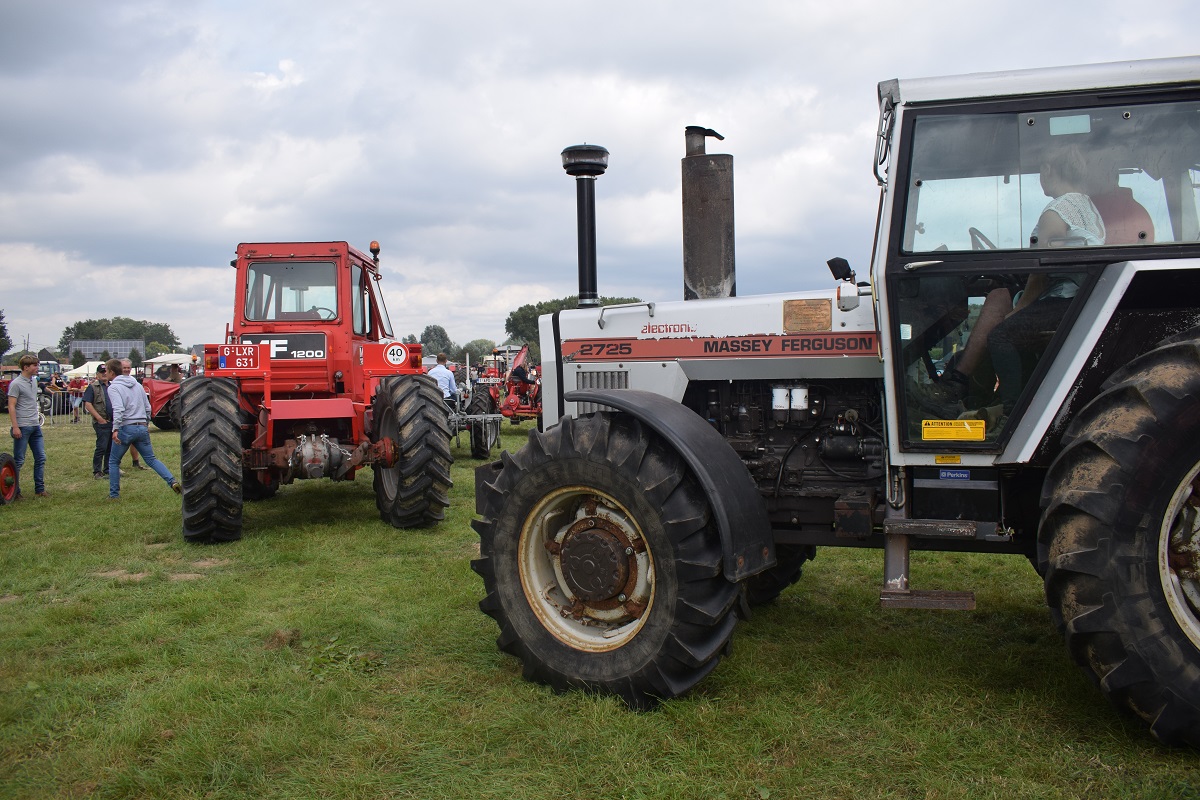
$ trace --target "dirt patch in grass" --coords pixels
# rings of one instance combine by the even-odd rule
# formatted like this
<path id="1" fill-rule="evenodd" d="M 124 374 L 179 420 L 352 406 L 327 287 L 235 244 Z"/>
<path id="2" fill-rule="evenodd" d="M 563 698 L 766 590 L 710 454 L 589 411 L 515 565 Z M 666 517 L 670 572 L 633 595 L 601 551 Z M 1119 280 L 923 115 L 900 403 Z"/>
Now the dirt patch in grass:
<path id="1" fill-rule="evenodd" d="M 151 573 L 147 572 L 131 573 L 122 569 L 92 573 L 96 577 L 111 579 L 126 582 L 136 582 L 141 581 L 149 577 Z"/>
<path id="2" fill-rule="evenodd" d="M 302 639 L 301 633 L 299 629 L 294 629 L 284 630 L 280 629 L 273 632 L 266 640 L 264 644 L 265 649 L 270 650 L 276 650 L 285 648 L 296 647 L 301 643 Z"/>
<path id="3" fill-rule="evenodd" d="M 201 573 L 174 573 L 168 575 L 168 580 L 173 581 L 188 581 L 201 579 L 206 576 Z"/>

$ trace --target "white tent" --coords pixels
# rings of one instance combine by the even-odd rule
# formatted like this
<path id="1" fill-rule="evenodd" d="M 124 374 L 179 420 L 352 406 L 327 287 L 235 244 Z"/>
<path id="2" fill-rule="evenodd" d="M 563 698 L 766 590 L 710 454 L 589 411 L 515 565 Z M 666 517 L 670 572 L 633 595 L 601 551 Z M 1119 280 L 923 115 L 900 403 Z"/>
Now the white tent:
<path id="1" fill-rule="evenodd" d="M 192 356 L 189 354 L 177 354 L 165 354 L 157 356 L 153 358 L 144 360 L 143 365 L 153 369 L 161 365 L 177 364 L 181 366 L 186 366 L 192 364 Z"/>
<path id="2" fill-rule="evenodd" d="M 70 370 L 64 373 L 64 377 L 68 379 L 81 378 L 90 378 L 95 375 L 97 367 L 106 362 L 97 360 L 98 361 L 88 361 L 76 368 Z"/>

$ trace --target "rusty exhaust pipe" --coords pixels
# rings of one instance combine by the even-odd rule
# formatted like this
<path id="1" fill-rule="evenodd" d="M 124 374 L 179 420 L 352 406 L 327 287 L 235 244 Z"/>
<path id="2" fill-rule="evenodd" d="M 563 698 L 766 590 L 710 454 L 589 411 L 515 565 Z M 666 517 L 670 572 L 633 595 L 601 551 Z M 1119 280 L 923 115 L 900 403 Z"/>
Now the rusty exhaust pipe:
<path id="1" fill-rule="evenodd" d="M 706 137 L 723 140 L 723 136 L 713 130 L 699 126 L 688 126 L 685 130 L 685 156 L 682 160 L 682 200 L 683 222 L 684 300 L 736 296 L 734 235 L 733 156 L 724 154 L 705 154 Z"/>

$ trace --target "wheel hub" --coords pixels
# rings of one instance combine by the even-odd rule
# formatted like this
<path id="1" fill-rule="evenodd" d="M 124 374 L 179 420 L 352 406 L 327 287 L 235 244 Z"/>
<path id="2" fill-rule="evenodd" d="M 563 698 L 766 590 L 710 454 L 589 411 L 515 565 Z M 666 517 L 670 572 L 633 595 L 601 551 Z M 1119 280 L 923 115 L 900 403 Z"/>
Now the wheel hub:
<path id="1" fill-rule="evenodd" d="M 577 533 L 569 532 L 560 552 L 562 573 L 572 594 L 588 603 L 603 602 L 618 597 L 626 587 L 630 572 L 629 560 L 633 550 L 613 531 L 605 530 L 604 522 L 590 519 L 584 521 L 585 529 Z"/>
<path id="2" fill-rule="evenodd" d="M 548 632 L 575 648 L 597 652 L 615 650 L 636 636 L 652 604 L 654 589 L 653 559 L 645 539 L 630 512 L 612 497 L 591 487 L 569 485 L 547 494 L 529 514 L 519 540 L 522 585 L 532 609 Z"/>

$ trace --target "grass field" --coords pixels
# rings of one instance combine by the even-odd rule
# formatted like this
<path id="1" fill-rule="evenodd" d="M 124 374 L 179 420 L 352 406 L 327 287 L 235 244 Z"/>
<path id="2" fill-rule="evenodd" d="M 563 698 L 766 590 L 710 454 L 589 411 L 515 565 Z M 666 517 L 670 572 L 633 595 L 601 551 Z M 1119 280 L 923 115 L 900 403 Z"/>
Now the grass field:
<path id="1" fill-rule="evenodd" d="M 1021 558 L 913 554 L 914 583 L 920 588 L 974 589 L 979 603 L 976 612 L 882 611 L 877 602 L 881 555 L 823 549 L 798 584 L 737 629 L 732 655 L 693 693 L 648 713 L 632 713 L 610 698 L 552 692 L 521 680 L 519 662 L 496 650 L 496 625 L 477 609 L 483 584 L 468 566 L 478 549 L 473 529 L 473 467 L 465 436 L 455 452 L 454 490 L 448 519 L 434 530 L 397 531 L 378 520 L 368 469 L 354 482 L 309 481 L 283 487 L 275 499 L 246 507 L 244 540 L 215 548 L 186 545 L 180 535 L 179 499 L 151 472 L 130 473 L 118 504 L 106 502 L 106 484 L 91 479 L 92 426 L 59 423 L 46 427 L 49 498 L 29 498 L 0 510 L 0 797 L 17 798 L 818 798 L 1200 798 L 1200 754 L 1161 747 L 1116 714 L 1071 662 L 1051 626 L 1035 572 Z M 178 435 L 153 431 L 155 451 L 178 473 Z M 517 449 L 526 428 L 504 427 L 504 446 Z"/>

